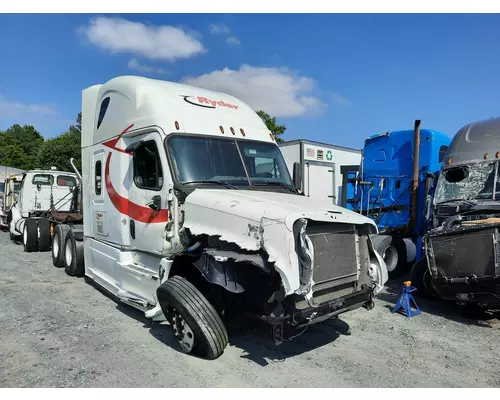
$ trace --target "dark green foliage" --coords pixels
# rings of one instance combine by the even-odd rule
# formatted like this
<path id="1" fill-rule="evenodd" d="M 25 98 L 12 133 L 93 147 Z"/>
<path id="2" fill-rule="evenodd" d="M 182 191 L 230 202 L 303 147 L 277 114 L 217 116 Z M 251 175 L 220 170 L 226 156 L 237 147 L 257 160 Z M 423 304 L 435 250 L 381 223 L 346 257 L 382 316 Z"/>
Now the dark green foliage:
<path id="1" fill-rule="evenodd" d="M 45 140 L 33 126 L 29 125 L 21 126 L 16 124 L 5 131 L 0 131 L 0 165 L 4 165 L 25 170 L 36 169 L 49 169 L 53 166 L 60 170 L 64 171 L 73 172 L 69 159 L 74 158 L 75 165 L 80 171 L 81 167 L 81 112 L 76 119 L 76 124 L 71 126 L 67 132 L 65 132 L 54 138 Z"/>
<path id="2" fill-rule="evenodd" d="M 6 130 L 0 133 L 0 165 L 6 165 L 15 168 L 26 169 L 33 169 L 37 167 L 38 155 L 41 146 L 44 142 L 44 138 L 40 134 L 33 126 L 29 125 L 21 126 L 16 124 Z"/>
<path id="3" fill-rule="evenodd" d="M 273 134 L 275 138 L 277 143 L 282 143 L 284 139 L 281 139 L 280 135 L 282 135 L 285 131 L 287 129 L 285 125 L 278 125 L 276 121 L 276 117 L 272 117 L 264 111 L 260 110 L 261 111 L 257 111 L 257 113 L 264 122 L 269 130 Z"/>

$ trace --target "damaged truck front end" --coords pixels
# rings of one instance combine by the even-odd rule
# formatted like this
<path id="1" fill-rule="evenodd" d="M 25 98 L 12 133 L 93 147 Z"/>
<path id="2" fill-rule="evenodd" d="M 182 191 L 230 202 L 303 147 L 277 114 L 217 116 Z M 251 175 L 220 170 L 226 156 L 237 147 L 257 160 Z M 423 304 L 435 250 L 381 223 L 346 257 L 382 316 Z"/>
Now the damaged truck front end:
<path id="1" fill-rule="evenodd" d="M 373 297 L 379 293 L 387 279 L 387 273 L 385 265 L 373 248 L 368 234 L 371 230 L 365 225 L 358 225 L 346 223 L 326 223 L 300 218 L 294 224 L 295 254 L 299 262 L 301 290 L 287 296 L 281 286 L 267 302 L 267 313 L 260 317 L 270 323 L 274 340 L 278 343 L 282 342 L 283 322 L 299 328 L 335 317 L 342 313 L 363 307 L 369 310 L 374 308 Z"/>
<path id="2" fill-rule="evenodd" d="M 429 293 L 446 300 L 451 300 L 463 305 L 472 303 L 485 308 L 498 308 L 500 304 L 500 136 L 500 118 L 496 118 L 469 124 L 460 129 L 453 139 L 444 161 L 436 187 L 433 203 L 433 220 L 434 228 L 422 239 L 426 258 L 428 278 L 424 280 Z"/>
<path id="3" fill-rule="evenodd" d="M 430 272 L 432 279 L 432 289 L 441 299 L 454 301 L 461 305 L 470 304 L 476 304 L 486 308 L 500 308 L 500 213 L 498 216 L 486 215 L 457 219 L 455 224 L 451 227 L 430 232 L 424 240 L 424 244 Z"/>
<path id="4" fill-rule="evenodd" d="M 182 207 L 185 212 L 186 218 L 181 228 L 181 236 L 188 238 L 191 250 L 182 263 L 173 268 L 170 275 L 189 274 L 186 265 L 193 265 L 188 279 L 195 283 L 221 316 L 225 317 L 248 315 L 268 322 L 273 340 L 278 344 L 282 342 L 285 325 L 299 328 L 335 317 L 342 313 L 362 307 L 369 309 L 374 307 L 373 299 L 382 289 L 388 278 L 387 270 L 382 258 L 374 250 L 369 235 L 376 232 L 376 227 L 371 220 L 340 207 L 315 204 L 312 200 L 297 194 L 242 190 L 197 189 L 186 197 Z"/>

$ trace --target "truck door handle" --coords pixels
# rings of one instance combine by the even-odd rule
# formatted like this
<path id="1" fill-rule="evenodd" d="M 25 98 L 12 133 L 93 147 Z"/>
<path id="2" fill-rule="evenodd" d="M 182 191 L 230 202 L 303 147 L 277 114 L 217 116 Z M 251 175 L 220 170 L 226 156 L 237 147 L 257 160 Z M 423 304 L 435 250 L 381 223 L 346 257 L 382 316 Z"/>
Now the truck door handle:
<path id="1" fill-rule="evenodd" d="M 133 240 L 134 238 L 135 240 L 135 221 L 131 219 L 130 222 L 130 234 Z"/>

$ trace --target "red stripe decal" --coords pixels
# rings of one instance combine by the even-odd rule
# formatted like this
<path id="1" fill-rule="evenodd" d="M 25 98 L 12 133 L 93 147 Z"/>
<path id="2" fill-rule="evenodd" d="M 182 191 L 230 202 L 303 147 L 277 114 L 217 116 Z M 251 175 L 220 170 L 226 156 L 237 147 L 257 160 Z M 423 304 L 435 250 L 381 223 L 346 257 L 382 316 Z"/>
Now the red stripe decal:
<path id="1" fill-rule="evenodd" d="M 110 140 L 103 143 L 103 145 L 108 147 L 114 150 L 127 154 L 124 149 L 117 148 L 116 145 L 118 142 L 126 132 L 127 132 L 135 125 L 133 124 L 132 124 L 126 128 L 126 129 L 115 138 Z"/>
<path id="2" fill-rule="evenodd" d="M 168 209 L 162 209 L 158 211 L 153 210 L 149 207 L 136 204 L 132 202 L 118 193 L 113 186 L 110 176 L 110 164 L 112 152 L 109 152 L 107 158 L 105 168 L 105 183 L 107 192 L 110 199 L 115 208 L 122 214 L 129 216 L 130 218 L 139 222 L 148 223 L 162 223 L 168 221 Z M 117 143 L 123 134 L 127 132 L 133 125 L 131 125 L 126 129 L 116 138 L 104 143 L 104 145 L 118 151 L 124 153 L 124 151 L 115 147 Z"/>

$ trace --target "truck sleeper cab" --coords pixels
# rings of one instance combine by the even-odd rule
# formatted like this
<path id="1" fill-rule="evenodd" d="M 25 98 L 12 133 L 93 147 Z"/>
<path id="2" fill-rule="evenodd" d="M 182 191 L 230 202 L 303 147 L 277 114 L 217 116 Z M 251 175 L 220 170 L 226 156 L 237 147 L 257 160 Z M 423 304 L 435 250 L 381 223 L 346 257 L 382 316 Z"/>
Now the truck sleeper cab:
<path id="1" fill-rule="evenodd" d="M 409 266 L 421 258 L 421 237 L 430 229 L 428 214 L 425 206 L 434 182 L 434 177 L 438 174 L 451 140 L 446 134 L 435 130 L 420 129 L 420 121 L 416 120 L 414 130 L 390 131 L 368 137 L 364 144 L 362 161 L 356 173 L 353 168 L 347 169 L 345 182 L 346 190 L 352 194 L 346 201 L 346 207 L 374 219 L 379 229 L 379 234 L 372 238 L 376 249 L 383 257 L 388 270 L 390 279 L 398 278 L 408 272 Z"/>
<path id="2" fill-rule="evenodd" d="M 373 297 L 379 293 L 387 279 L 385 265 L 370 243 L 369 234 L 378 232 L 375 224 L 368 218 L 334 205 L 312 200 L 298 193 L 275 140 L 255 111 L 238 99 L 228 95 L 181 84 L 124 75 L 82 91 L 83 257 L 72 248 L 64 249 L 72 262 L 78 258 L 77 273 L 86 275 L 122 301 L 145 312 L 146 316 L 156 321 L 168 321 L 184 352 L 211 359 L 219 357 L 229 341 L 223 320 L 234 315 L 249 314 L 271 323 L 274 340 L 280 343 L 283 324 L 302 326 L 320 321 L 359 307 L 373 308 Z"/>

